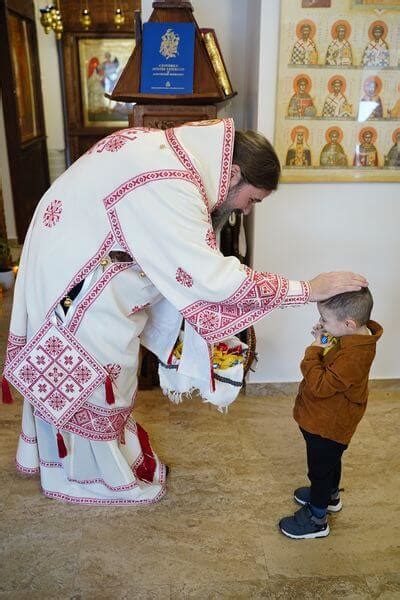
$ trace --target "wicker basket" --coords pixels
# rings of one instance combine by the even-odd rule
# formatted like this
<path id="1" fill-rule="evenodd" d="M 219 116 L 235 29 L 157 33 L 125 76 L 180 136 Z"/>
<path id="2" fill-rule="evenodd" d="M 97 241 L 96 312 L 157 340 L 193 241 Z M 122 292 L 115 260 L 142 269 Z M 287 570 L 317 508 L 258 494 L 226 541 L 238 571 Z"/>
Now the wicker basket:
<path id="1" fill-rule="evenodd" d="M 256 358 L 256 338 L 255 331 L 253 325 L 246 330 L 246 344 L 248 345 L 248 349 L 246 358 L 244 362 L 244 378 L 245 378 L 253 363 Z"/>

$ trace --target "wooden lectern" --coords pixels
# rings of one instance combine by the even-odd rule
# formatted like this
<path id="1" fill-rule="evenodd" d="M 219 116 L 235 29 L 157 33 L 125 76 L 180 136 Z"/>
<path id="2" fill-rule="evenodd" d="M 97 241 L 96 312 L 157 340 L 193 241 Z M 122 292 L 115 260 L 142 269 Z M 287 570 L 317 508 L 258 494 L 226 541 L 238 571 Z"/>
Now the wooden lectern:
<path id="1" fill-rule="evenodd" d="M 212 119 L 217 116 L 217 103 L 227 100 L 237 94 L 233 92 L 229 95 L 225 94 L 214 68 L 208 53 L 200 30 L 193 16 L 193 8 L 191 2 L 186 0 L 161 0 L 153 2 L 153 11 L 150 17 L 149 22 L 168 22 L 173 23 L 190 22 L 195 24 L 194 74 L 193 93 L 176 95 L 170 94 L 144 94 L 140 92 L 142 49 L 142 42 L 139 40 L 118 81 L 110 97 L 113 100 L 123 102 L 137 102 L 130 117 L 130 126 L 140 126 L 160 128 L 164 129 L 190 121 Z"/>
<path id="2" fill-rule="evenodd" d="M 217 103 L 227 100 L 236 95 L 236 91 L 226 95 L 213 66 L 200 30 L 193 16 L 193 8 L 191 2 L 186 0 L 161 0 L 153 2 L 153 10 L 149 21 L 174 23 L 191 22 L 195 25 L 194 69 L 193 94 L 168 95 L 162 94 L 145 94 L 140 92 L 142 54 L 142 41 L 140 35 L 136 35 L 137 42 L 134 50 L 109 98 L 115 101 L 132 103 L 136 103 L 128 121 L 131 127 L 147 127 L 165 129 L 191 121 L 214 119 L 217 115 Z M 142 362 L 139 379 L 139 389 L 148 389 L 158 384 L 158 359 L 150 352 L 142 348 Z"/>

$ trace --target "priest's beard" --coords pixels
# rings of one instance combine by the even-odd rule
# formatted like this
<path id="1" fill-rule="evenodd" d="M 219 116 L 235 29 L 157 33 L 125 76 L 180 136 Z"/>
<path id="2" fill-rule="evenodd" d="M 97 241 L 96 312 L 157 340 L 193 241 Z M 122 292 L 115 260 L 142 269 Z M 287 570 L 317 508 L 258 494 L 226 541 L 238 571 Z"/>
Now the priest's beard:
<path id="1" fill-rule="evenodd" d="M 243 179 L 234 186 L 229 190 L 227 197 L 224 203 L 219 207 L 212 212 L 211 217 L 213 229 L 217 232 L 222 230 L 222 229 L 228 220 L 231 213 L 235 210 L 232 205 L 242 187 L 246 184 Z"/>

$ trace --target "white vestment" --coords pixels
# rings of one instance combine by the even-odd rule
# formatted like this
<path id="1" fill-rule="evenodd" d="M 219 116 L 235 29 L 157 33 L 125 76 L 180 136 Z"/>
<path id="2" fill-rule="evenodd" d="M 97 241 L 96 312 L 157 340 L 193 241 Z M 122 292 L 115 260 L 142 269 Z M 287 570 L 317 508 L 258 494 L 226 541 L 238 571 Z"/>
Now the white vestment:
<path id="1" fill-rule="evenodd" d="M 238 395 L 243 369 L 232 371 L 233 386 L 212 370 L 212 343 L 231 338 L 279 306 L 302 304 L 309 300 L 308 282 L 291 282 L 278 275 L 253 271 L 232 257 L 224 257 L 217 248 L 210 218 L 211 211 L 225 201 L 229 188 L 234 138 L 233 120 L 227 119 L 188 125 L 165 131 L 139 128 L 122 130 L 99 142 L 55 181 L 38 205 L 24 245 L 16 286 L 4 376 L 25 396 L 22 427 L 17 454 L 17 466 L 23 473 L 40 473 L 43 491 L 47 496 L 75 503 L 114 504 L 136 504 L 156 502 L 165 491 L 165 469 L 151 448 L 146 432 L 131 417 L 136 392 L 139 343 L 144 345 L 159 356 L 161 384 L 172 399 L 197 389 L 203 398 L 223 409 Z M 185 318 L 183 354 L 179 364 L 171 360 L 171 354 Z M 65 313 L 60 303 L 72 288 L 84 280 L 82 288 Z M 131 262 L 111 262 L 109 252 L 126 252 Z M 56 441 L 61 435 L 68 453 L 63 458 Z"/>

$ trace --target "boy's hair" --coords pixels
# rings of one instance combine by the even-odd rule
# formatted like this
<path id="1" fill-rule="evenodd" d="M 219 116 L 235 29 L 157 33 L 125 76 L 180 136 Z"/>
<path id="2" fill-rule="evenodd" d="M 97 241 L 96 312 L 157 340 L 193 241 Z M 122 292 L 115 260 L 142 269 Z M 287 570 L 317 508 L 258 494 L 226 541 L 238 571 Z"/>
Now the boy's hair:
<path id="1" fill-rule="evenodd" d="M 277 188 L 280 176 L 281 170 L 279 159 L 273 147 L 267 139 L 261 134 L 254 131 L 235 131 L 235 138 L 233 156 L 233 163 L 239 165 L 243 177 L 246 182 L 260 189 L 273 190 Z"/>
<path id="2" fill-rule="evenodd" d="M 369 321 L 373 305 L 373 299 L 370 290 L 367 288 L 363 288 L 359 291 L 342 293 L 325 300 L 318 303 L 321 307 L 327 308 L 333 312 L 338 320 L 343 321 L 349 318 L 354 320 L 359 327 L 364 326 Z"/>

